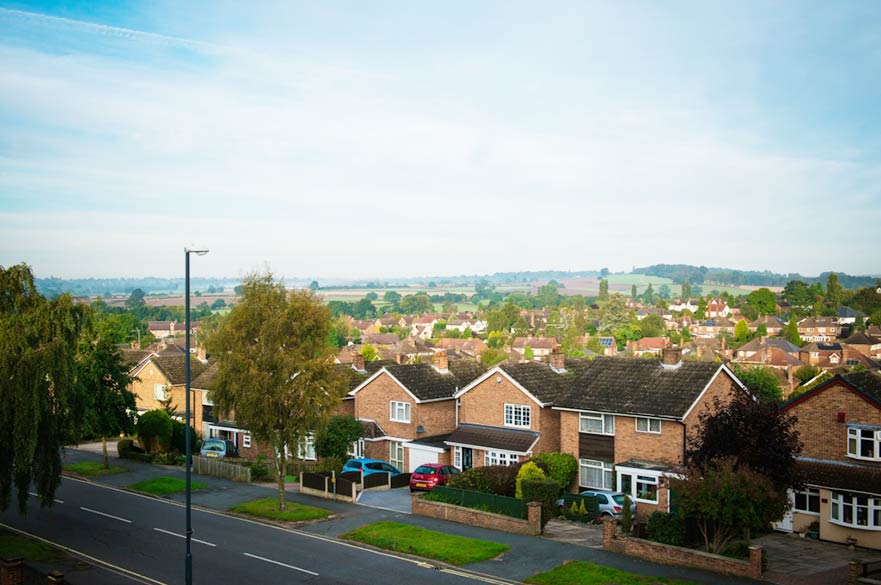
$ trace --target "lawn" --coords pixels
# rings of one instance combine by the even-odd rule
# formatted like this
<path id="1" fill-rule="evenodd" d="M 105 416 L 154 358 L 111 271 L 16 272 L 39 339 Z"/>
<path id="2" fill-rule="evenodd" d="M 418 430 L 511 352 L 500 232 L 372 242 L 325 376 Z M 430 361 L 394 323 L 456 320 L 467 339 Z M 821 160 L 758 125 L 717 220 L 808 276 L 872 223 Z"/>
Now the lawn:
<path id="1" fill-rule="evenodd" d="M 341 536 L 346 538 L 388 550 L 412 554 L 445 562 L 456 565 L 463 565 L 482 561 L 493 558 L 510 549 L 507 545 L 482 540 L 456 536 L 390 521 L 383 521 L 361 527 Z"/>
<path id="2" fill-rule="evenodd" d="M 186 488 L 185 480 L 173 477 L 159 477 L 142 481 L 129 486 L 133 489 L 157 495 L 163 495 L 184 492 Z M 207 484 L 200 482 L 191 482 L 191 490 L 204 489 L 208 487 Z"/>
<path id="3" fill-rule="evenodd" d="M 47 544 L 15 534 L 9 534 L 5 533 L 0 535 L 0 558 L 7 558 L 22 557 L 29 561 L 44 562 L 51 562 L 57 559 L 60 555 L 59 551 Z"/>
<path id="4" fill-rule="evenodd" d="M 126 468 L 111 465 L 108 469 L 104 469 L 102 462 L 82 462 L 65 465 L 64 470 L 76 473 L 82 476 L 90 477 L 116 474 L 128 471 Z"/>
<path id="5" fill-rule="evenodd" d="M 330 511 L 289 501 L 286 502 L 286 508 L 283 512 L 278 510 L 278 498 L 271 497 L 254 500 L 232 507 L 231 511 L 274 520 L 295 522 L 300 521 L 305 521 L 323 518 L 332 515 Z"/>
<path id="6" fill-rule="evenodd" d="M 635 585 L 695 585 L 694 582 L 670 578 L 640 575 L 584 561 L 571 561 L 545 572 L 534 575 L 526 579 L 526 583 L 545 585 L 616 585 L 625 583 Z"/>

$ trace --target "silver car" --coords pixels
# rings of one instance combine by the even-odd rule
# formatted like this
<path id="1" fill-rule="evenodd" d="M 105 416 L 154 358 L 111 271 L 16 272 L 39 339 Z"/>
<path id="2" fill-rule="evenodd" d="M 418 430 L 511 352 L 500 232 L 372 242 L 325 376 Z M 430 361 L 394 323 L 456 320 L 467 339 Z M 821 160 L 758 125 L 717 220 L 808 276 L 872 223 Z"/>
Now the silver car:
<path id="1" fill-rule="evenodd" d="M 625 493 L 620 492 L 616 492 L 604 490 L 586 490 L 579 493 L 583 496 L 595 496 L 597 499 L 598 507 L 600 516 L 612 517 L 618 520 L 622 518 Z M 631 513 L 636 517 L 636 504 L 631 499 Z"/>

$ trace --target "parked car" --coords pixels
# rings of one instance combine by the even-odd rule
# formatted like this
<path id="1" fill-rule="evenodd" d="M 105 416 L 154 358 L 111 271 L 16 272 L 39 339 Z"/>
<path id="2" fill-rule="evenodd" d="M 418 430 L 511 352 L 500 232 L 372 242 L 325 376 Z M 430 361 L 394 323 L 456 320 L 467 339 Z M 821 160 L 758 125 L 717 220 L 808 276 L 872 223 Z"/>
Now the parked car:
<path id="1" fill-rule="evenodd" d="M 416 468 L 412 474 L 410 480 L 410 491 L 413 492 L 419 490 L 429 491 L 439 485 L 446 485 L 449 479 L 460 473 L 460 472 L 455 466 L 433 463 L 427 463 Z"/>
<path id="2" fill-rule="evenodd" d="M 621 492 L 617 492 L 605 490 L 586 490 L 579 493 L 583 496 L 596 496 L 598 505 L 600 516 L 612 517 L 620 521 L 623 514 L 623 507 L 625 494 Z M 631 500 L 630 504 L 632 512 L 635 518 L 636 512 L 636 504 Z"/>
<path id="3" fill-rule="evenodd" d="M 402 472 L 387 462 L 379 460 L 362 458 L 352 459 L 347 461 L 342 470 L 343 473 L 348 472 L 363 472 L 364 475 L 369 475 L 375 473 L 389 473 L 393 476 L 399 475 Z"/>
<path id="4" fill-rule="evenodd" d="M 220 459 L 227 457 L 238 457 L 238 450 L 236 446 L 231 440 L 227 440 L 215 438 L 211 438 L 203 440 L 200 450 L 200 455 L 204 457 Z"/>

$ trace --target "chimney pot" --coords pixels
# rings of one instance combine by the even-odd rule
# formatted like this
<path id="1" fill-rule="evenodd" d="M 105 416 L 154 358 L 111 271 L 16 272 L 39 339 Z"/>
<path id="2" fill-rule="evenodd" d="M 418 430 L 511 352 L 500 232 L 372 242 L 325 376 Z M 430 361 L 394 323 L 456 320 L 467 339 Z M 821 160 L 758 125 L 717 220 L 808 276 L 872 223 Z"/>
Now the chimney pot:
<path id="1" fill-rule="evenodd" d="M 435 353 L 432 357 L 432 364 L 435 369 L 440 373 L 444 373 L 448 372 L 448 359 L 445 351 L 442 350 Z"/>
<path id="2" fill-rule="evenodd" d="M 561 346 L 557 345 L 553 349 L 549 356 L 549 363 L 552 369 L 559 371 L 565 369 L 565 357 L 562 351 Z"/>

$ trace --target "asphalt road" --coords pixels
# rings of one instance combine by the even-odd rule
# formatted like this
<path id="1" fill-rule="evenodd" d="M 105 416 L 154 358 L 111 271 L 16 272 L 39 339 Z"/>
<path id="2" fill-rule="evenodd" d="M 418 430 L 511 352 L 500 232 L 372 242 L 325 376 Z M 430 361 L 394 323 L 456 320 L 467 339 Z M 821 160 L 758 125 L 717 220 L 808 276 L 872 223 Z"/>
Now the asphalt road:
<path id="1" fill-rule="evenodd" d="M 421 584 L 442 583 L 507 582 L 500 579 L 459 569 L 449 569 L 396 555 L 355 546 L 316 534 L 273 527 L 205 510 L 192 511 L 194 583 L 207 585 L 265 583 L 417 583 Z M 0 523 L 42 538 L 103 563 L 105 568 L 114 571 L 112 579 L 102 578 L 101 582 L 170 584 L 183 583 L 185 543 L 184 537 L 185 509 L 178 504 L 66 477 L 56 494 L 57 502 L 51 509 L 41 509 L 33 497 L 27 515 L 21 515 L 12 507 L 0 515 Z"/>

